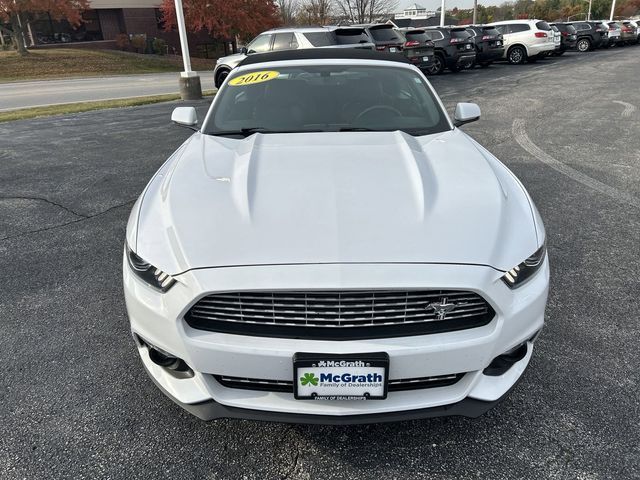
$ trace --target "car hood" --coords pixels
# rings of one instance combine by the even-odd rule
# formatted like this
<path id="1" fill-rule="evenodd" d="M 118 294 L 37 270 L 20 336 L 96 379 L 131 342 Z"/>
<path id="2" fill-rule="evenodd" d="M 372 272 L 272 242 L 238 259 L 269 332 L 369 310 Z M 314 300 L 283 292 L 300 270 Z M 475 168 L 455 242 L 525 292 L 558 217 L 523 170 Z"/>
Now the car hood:
<path id="1" fill-rule="evenodd" d="M 243 140 L 194 134 L 151 180 L 138 208 L 136 251 L 140 256 L 171 275 L 195 268 L 248 265 L 339 263 L 442 263 L 488 265 L 501 270 L 511 269 L 537 249 L 535 223 L 527 193 L 506 168 L 459 129 L 435 135 L 414 137 L 401 132 L 374 132 L 255 134 Z"/>
<path id="2" fill-rule="evenodd" d="M 237 53 L 224 57 L 220 57 L 217 61 L 217 65 L 225 65 L 234 68 L 243 60 L 248 56 L 242 53 Z"/>

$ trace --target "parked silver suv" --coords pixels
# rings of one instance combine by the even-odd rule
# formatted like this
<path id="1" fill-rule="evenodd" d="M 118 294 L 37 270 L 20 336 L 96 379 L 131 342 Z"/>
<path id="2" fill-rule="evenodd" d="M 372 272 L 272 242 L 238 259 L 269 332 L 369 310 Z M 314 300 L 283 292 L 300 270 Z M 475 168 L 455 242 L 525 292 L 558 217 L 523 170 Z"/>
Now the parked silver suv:
<path id="1" fill-rule="evenodd" d="M 248 55 L 255 53 L 262 53 L 274 51 L 316 48 L 351 48 L 374 49 L 374 44 L 364 28 L 350 26 L 344 27 L 326 26 L 324 27 L 289 28 L 281 28 L 265 31 L 252 40 L 247 46 L 242 48 L 239 53 L 219 58 L 214 69 L 214 81 L 216 88 L 220 87 L 229 73 Z"/>

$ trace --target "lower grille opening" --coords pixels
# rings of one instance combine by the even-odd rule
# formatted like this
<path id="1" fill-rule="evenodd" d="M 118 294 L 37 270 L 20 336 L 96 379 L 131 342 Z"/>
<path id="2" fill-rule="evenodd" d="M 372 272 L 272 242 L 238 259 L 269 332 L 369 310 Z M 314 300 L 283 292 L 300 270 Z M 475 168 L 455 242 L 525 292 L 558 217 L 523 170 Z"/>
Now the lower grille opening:
<path id="1" fill-rule="evenodd" d="M 281 380 L 259 379 L 218 375 L 213 375 L 216 381 L 226 388 L 289 393 L 293 394 L 293 381 Z M 461 380 L 465 373 L 436 376 L 389 380 L 388 391 L 393 392 L 424 389 L 450 386 Z"/>
<path id="2" fill-rule="evenodd" d="M 493 359 L 490 365 L 483 371 L 484 375 L 491 376 L 499 376 L 505 373 L 516 363 L 523 359 L 526 355 L 528 351 L 528 342 L 526 342 Z"/>

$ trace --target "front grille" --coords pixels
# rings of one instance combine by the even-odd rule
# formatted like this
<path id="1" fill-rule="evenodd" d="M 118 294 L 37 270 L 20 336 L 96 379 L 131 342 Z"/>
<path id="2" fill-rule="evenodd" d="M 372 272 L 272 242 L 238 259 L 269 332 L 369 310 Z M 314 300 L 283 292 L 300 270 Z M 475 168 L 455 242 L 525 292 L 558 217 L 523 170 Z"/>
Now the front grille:
<path id="1" fill-rule="evenodd" d="M 217 382 L 227 388 L 288 393 L 293 393 L 293 382 L 284 380 L 255 379 L 249 378 L 213 375 Z M 441 387 L 449 386 L 458 382 L 466 373 L 460 373 L 438 376 L 403 379 L 389 380 L 388 387 L 388 392 L 393 392 Z"/>
<path id="2" fill-rule="evenodd" d="M 477 293 L 466 291 L 432 290 L 374 291 L 311 291 L 237 292 L 211 294 L 201 299 L 187 312 L 185 319 L 189 326 L 196 329 L 235 334 L 287 338 L 345 340 L 406 336 L 445 332 L 478 327 L 490 322 L 495 313 L 489 304 Z"/>

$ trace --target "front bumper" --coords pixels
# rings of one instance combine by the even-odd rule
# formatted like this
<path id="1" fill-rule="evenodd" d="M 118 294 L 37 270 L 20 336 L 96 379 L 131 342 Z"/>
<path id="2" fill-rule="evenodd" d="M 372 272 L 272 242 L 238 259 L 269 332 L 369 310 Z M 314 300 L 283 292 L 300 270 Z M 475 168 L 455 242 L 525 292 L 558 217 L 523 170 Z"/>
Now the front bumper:
<path id="1" fill-rule="evenodd" d="M 520 289 L 510 290 L 500 279 L 502 273 L 488 267 L 448 265 L 331 265 L 242 267 L 195 270 L 176 277 L 178 281 L 167 293 L 162 294 L 150 288 L 131 273 L 125 262 L 123 276 L 126 302 L 133 333 L 147 343 L 184 360 L 193 371 L 193 376 L 180 376 L 152 362 L 145 344 L 138 344 L 139 353 L 146 369 L 157 385 L 177 403 L 204 419 L 224 417 L 260 418 L 280 421 L 332 423 L 360 423 L 443 415 L 477 416 L 501 399 L 518 381 L 531 358 L 533 343 L 527 342 L 527 355 L 500 376 L 485 375 L 483 371 L 495 357 L 533 338 L 543 325 L 548 286 L 549 265 L 546 260 L 540 271 Z M 222 291 L 261 290 L 354 289 L 378 289 L 464 289 L 481 294 L 497 312 L 490 324 L 478 328 L 428 335 L 348 341 L 330 341 L 272 338 L 217 333 L 192 329 L 182 319 L 192 304 L 206 294 Z M 358 402 L 348 401 L 320 402 L 295 400 L 292 393 L 245 390 L 224 387 L 212 375 L 291 381 L 293 377 L 292 358 L 295 352 L 336 353 L 367 353 L 385 351 L 390 357 L 389 379 L 415 378 L 466 372 L 461 380 L 450 386 L 390 393 L 386 400 Z"/>
<path id="2" fill-rule="evenodd" d="M 255 410 L 244 408 L 230 407 L 212 400 L 194 404 L 183 403 L 178 400 L 160 384 L 148 370 L 147 371 L 151 379 L 160 390 L 175 403 L 193 415 L 205 421 L 209 421 L 222 418 L 227 418 L 285 423 L 306 424 L 341 425 L 352 425 L 397 422 L 447 416 L 461 416 L 471 418 L 476 418 L 482 415 L 506 398 L 513 387 L 500 398 L 493 401 L 482 401 L 468 397 L 454 404 L 438 406 L 423 409 L 372 414 L 338 416 L 332 415 L 317 415 Z"/>

